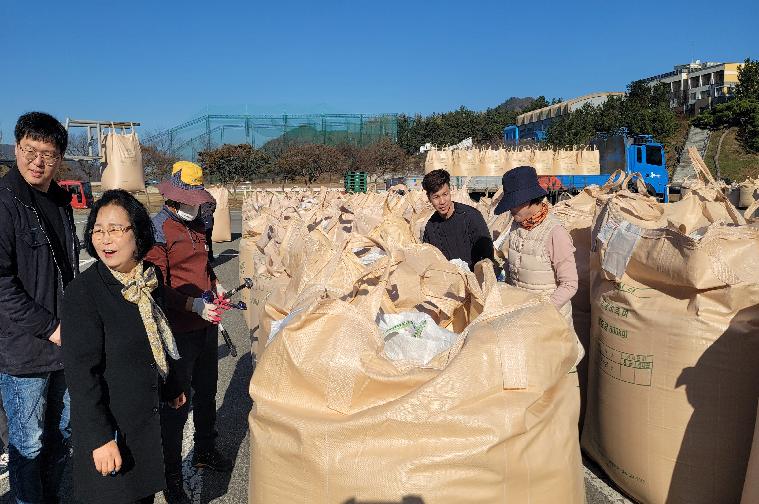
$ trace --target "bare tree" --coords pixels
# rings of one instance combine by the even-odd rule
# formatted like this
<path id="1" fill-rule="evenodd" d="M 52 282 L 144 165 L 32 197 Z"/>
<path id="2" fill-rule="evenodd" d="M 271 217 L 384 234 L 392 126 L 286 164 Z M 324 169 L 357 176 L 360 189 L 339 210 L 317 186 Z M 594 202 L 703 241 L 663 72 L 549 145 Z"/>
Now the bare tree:
<path id="1" fill-rule="evenodd" d="M 142 137 L 149 140 L 141 142 L 141 146 L 143 165 L 147 181 L 156 181 L 161 180 L 170 176 L 172 165 L 180 159 L 171 148 L 170 136 L 153 132 L 145 132 Z"/>
<path id="2" fill-rule="evenodd" d="M 96 155 L 98 151 L 97 138 L 88 139 L 87 135 L 84 131 L 70 134 L 68 138 L 68 144 L 66 152 L 68 156 L 90 156 L 90 147 L 92 147 L 92 153 Z M 78 178 L 85 178 L 91 181 L 99 179 L 100 175 L 100 161 L 76 160 L 78 161 L 65 161 L 68 165 L 67 170 L 68 176 L 74 176 Z"/>

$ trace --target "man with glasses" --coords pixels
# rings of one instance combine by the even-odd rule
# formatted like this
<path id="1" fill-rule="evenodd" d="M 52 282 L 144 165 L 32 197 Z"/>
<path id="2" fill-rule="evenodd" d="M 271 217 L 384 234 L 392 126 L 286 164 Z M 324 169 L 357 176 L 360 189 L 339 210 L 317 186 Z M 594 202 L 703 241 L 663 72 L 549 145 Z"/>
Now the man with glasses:
<path id="1" fill-rule="evenodd" d="M 0 312 L 0 391 L 8 419 L 11 488 L 18 503 L 59 502 L 58 491 L 63 470 L 69 454 L 69 401 L 63 371 L 59 317 L 64 289 L 78 272 L 79 243 L 76 236 L 70 195 L 53 181 L 54 174 L 60 168 L 68 140 L 65 128 L 53 117 L 45 113 L 31 112 L 20 117 L 15 127 L 15 145 L 16 164 L 0 181 Z"/>

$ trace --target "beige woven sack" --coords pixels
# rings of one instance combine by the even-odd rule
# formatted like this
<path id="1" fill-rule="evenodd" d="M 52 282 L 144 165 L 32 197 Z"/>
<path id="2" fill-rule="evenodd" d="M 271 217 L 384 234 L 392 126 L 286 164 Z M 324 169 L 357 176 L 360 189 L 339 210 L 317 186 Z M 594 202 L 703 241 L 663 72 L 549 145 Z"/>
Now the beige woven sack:
<path id="1" fill-rule="evenodd" d="M 500 177 L 506 172 L 506 151 L 503 149 L 488 149 L 483 151 L 480 157 L 480 164 L 476 175 L 483 176 Z"/>
<path id="2" fill-rule="evenodd" d="M 390 293 L 382 307 L 386 312 L 420 311 L 429 314 L 439 326 L 459 333 L 481 312 L 484 301 L 480 288 L 474 276 L 447 261 L 441 251 L 432 245 L 426 244 L 419 244 L 402 247 L 392 247 L 392 255 L 398 263 L 389 276 L 388 288 Z"/>
<path id="3" fill-rule="evenodd" d="M 530 149 L 516 149 L 518 150 L 508 151 L 511 159 L 511 167 L 525 166 L 533 166 L 535 157 L 537 151 Z"/>
<path id="4" fill-rule="evenodd" d="M 216 243 L 224 242 L 228 242 L 232 240 L 231 231 L 231 214 L 229 204 L 230 191 L 223 186 L 212 186 L 207 188 L 208 192 L 213 196 L 216 201 L 216 208 L 213 215 L 214 221 L 212 232 L 212 241 Z"/>
<path id="5" fill-rule="evenodd" d="M 131 133 L 117 133 L 113 131 L 107 134 L 105 138 L 105 146 L 107 165 L 101 176 L 101 187 L 103 191 L 114 189 L 122 189 L 128 191 L 145 191 L 145 185 L 141 150 L 139 140 L 136 133 L 133 129 Z"/>
<path id="6" fill-rule="evenodd" d="M 555 151 L 548 149 L 540 149 L 534 151 L 532 165 L 535 168 L 538 175 L 550 175 L 558 172 L 554 172 L 553 162 Z"/>
<path id="7" fill-rule="evenodd" d="M 560 150 L 554 151 L 553 168 L 552 174 L 565 174 L 574 175 L 578 170 L 578 151 L 573 149 L 571 150 L 566 150 L 562 149 Z"/>
<path id="8" fill-rule="evenodd" d="M 759 199 L 759 181 L 750 178 L 739 184 L 739 206 L 742 208 L 748 208 L 753 204 L 755 200 Z"/>
<path id="9" fill-rule="evenodd" d="M 480 160 L 480 151 L 477 149 L 462 149 L 453 151 L 453 163 L 452 170 L 449 172 L 451 176 L 462 176 L 466 177 L 478 175 Z"/>
<path id="10" fill-rule="evenodd" d="M 652 504 L 738 502 L 742 491 L 755 419 L 759 368 L 754 361 L 759 351 L 759 230 L 744 225 L 744 221 L 720 191 L 712 189 L 713 201 L 697 190 L 678 203 L 666 204 L 624 191 L 610 198 L 595 217 L 591 278 L 592 321 L 587 414 L 581 443 L 586 451 L 624 491 L 637 500 Z"/>
<path id="11" fill-rule="evenodd" d="M 259 360 L 249 388 L 254 405 L 250 415 L 251 455 L 248 501 L 253 504 L 284 502 L 334 503 L 357 502 L 400 502 L 405 496 L 416 496 L 427 504 L 473 504 L 513 502 L 582 504 L 585 492 L 577 434 L 578 401 L 575 375 L 568 373 L 577 357 L 574 336 L 551 304 L 501 284 L 493 290 L 483 314 L 468 327 L 450 349 L 436 356 L 427 369 L 387 360 L 382 353 L 383 339 L 374 320 L 385 293 L 388 269 L 377 285 L 358 288 L 359 295 L 351 300 L 321 299 L 317 295 L 303 296 Z"/>
<path id="12" fill-rule="evenodd" d="M 270 297 L 284 291 L 289 283 L 290 279 L 284 272 L 276 272 L 266 266 L 267 259 L 257 246 L 252 238 L 243 238 L 240 242 L 239 257 L 240 279 L 241 283 L 246 278 L 252 278 L 254 282 L 253 288 L 241 290 L 241 298 L 249 308 L 243 312 L 246 324 L 249 329 L 251 339 L 253 343 L 251 351 L 254 355 L 259 353 L 264 339 L 261 334 L 268 334 L 263 331 L 261 325 L 261 319 L 264 308 Z"/>
<path id="13" fill-rule="evenodd" d="M 450 173 L 453 168 L 453 151 L 444 151 L 433 149 L 428 151 L 425 160 L 425 174 L 438 169 L 444 169 Z"/>

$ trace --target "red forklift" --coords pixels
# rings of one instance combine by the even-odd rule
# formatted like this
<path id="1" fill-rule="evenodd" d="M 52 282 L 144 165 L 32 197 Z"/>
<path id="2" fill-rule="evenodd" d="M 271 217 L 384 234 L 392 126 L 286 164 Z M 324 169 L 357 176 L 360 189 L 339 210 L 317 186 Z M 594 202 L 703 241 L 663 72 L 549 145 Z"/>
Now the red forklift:
<path id="1" fill-rule="evenodd" d="M 71 197 L 71 207 L 77 209 L 84 209 L 91 208 L 93 203 L 93 199 L 90 182 L 75 180 L 62 180 L 58 182 L 59 186 L 70 193 Z"/>

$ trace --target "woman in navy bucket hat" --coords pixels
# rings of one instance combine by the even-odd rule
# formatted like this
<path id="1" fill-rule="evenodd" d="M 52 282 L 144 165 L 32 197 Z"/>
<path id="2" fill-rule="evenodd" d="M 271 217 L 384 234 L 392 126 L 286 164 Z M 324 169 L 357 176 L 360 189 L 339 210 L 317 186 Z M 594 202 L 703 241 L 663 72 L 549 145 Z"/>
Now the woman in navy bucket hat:
<path id="1" fill-rule="evenodd" d="M 541 200 L 547 196 L 547 192 L 539 184 L 537 175 L 535 169 L 530 166 L 519 166 L 508 171 L 502 176 L 503 196 L 501 200 L 498 204 L 495 211 L 497 215 L 516 208 L 523 204 L 531 201 L 537 199 Z"/>
<path id="2" fill-rule="evenodd" d="M 507 259 L 506 280 L 512 285 L 535 292 L 548 293 L 552 302 L 572 325 L 570 300 L 577 291 L 578 277 L 574 254 L 575 250 L 571 237 L 558 219 L 550 212 L 550 208 L 545 199 L 547 192 L 540 186 L 535 168 L 528 166 L 519 166 L 505 173 L 502 178 L 503 188 L 503 196 L 494 213 L 499 214 L 510 211 L 513 218 L 513 223 L 500 247 Z"/>

